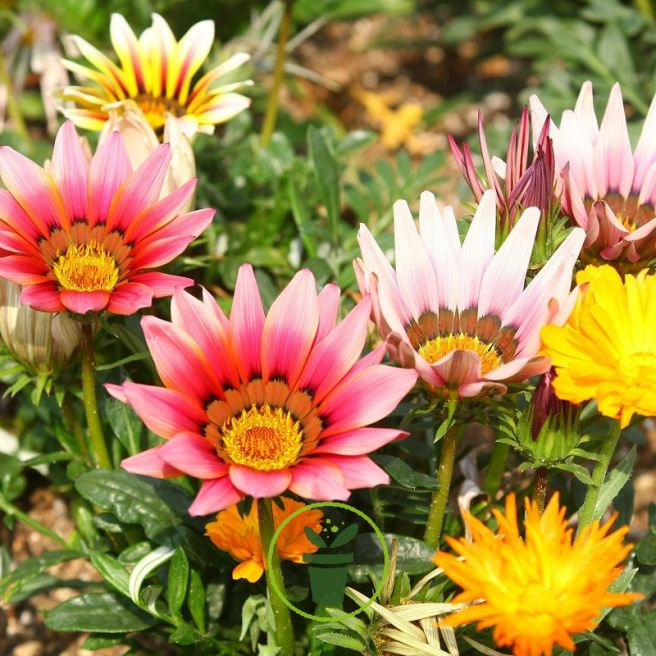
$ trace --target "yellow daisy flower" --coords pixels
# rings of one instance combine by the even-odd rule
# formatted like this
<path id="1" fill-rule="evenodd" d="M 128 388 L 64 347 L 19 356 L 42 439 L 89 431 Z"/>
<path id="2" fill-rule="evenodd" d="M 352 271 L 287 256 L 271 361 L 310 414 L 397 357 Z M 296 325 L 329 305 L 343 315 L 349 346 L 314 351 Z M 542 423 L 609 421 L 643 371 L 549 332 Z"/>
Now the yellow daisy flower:
<path id="1" fill-rule="evenodd" d="M 217 514 L 216 521 L 206 525 L 206 533 L 217 547 L 228 552 L 236 559 L 242 561 L 233 571 L 233 579 L 245 578 L 250 582 L 257 582 L 264 572 L 263 555 L 259 530 L 257 504 L 253 503 L 248 515 L 241 517 L 236 504 Z M 299 563 L 303 562 L 303 553 L 315 553 L 319 549 L 306 538 L 304 531 L 306 526 L 314 530 L 318 529 L 323 516 L 321 510 L 313 509 L 300 514 L 285 525 L 277 541 L 279 557 Z M 283 511 L 276 503 L 272 504 L 274 524 L 276 530 L 288 516 L 306 505 L 285 497 L 281 497 L 284 507 Z"/>
<path id="2" fill-rule="evenodd" d="M 556 377 L 553 383 L 554 389 L 559 398 L 575 403 L 596 399 L 601 414 L 620 420 L 622 428 L 626 427 L 634 414 L 649 416 L 656 415 L 656 314 L 656 276 L 645 269 L 636 276 L 626 275 L 624 282 L 615 269 L 608 265 L 599 267 L 589 266 L 576 276 L 581 292 L 581 297 L 566 326 L 547 325 L 542 329 L 543 355 L 548 355 L 556 369 Z"/>
<path id="3" fill-rule="evenodd" d="M 199 79 L 192 88 L 191 81 L 209 54 L 214 41 L 214 22 L 209 20 L 196 23 L 178 42 L 164 19 L 156 13 L 152 15 L 152 26 L 144 31 L 138 39 L 122 15 L 113 13 L 110 25 L 110 37 L 120 63 L 118 66 L 101 52 L 79 36 L 71 37 L 80 53 L 94 68 L 64 59 L 63 64 L 84 83 L 90 81 L 97 86 L 69 86 L 58 92 L 61 99 L 74 102 L 77 108 L 61 108 L 62 112 L 78 126 L 90 130 L 101 130 L 109 117 L 109 109 L 129 103 L 140 108 L 154 130 L 162 130 L 168 114 L 178 117 L 188 137 L 199 130 L 212 133 L 214 125 L 225 122 L 250 105 L 250 99 L 233 91 L 251 82 L 246 81 L 220 86 L 213 86 L 216 81 L 249 60 L 249 54 L 238 53 Z"/>
<path id="4" fill-rule="evenodd" d="M 439 552 L 433 561 L 464 590 L 453 599 L 453 603 L 475 602 L 446 619 L 446 625 L 455 626 L 478 621 L 477 630 L 494 627 L 493 637 L 498 647 L 511 647 L 515 656 L 550 656 L 555 643 L 572 651 L 575 647 L 571 635 L 595 628 L 601 609 L 629 604 L 642 595 L 631 593 L 610 593 L 608 588 L 621 572 L 619 565 L 633 546 L 621 543 L 629 528 L 625 526 L 608 536 L 612 520 L 601 526 L 596 521 L 572 544 L 572 530 L 567 528 L 564 509 L 559 507 L 556 493 L 541 516 L 537 504 L 526 501 L 525 539 L 520 538 L 514 494 L 507 497 L 505 517 L 500 511 L 493 511 L 500 527 L 496 534 L 475 518 L 467 514 L 466 519 L 473 540 L 446 538 L 450 546 L 463 560 L 444 552 Z"/>

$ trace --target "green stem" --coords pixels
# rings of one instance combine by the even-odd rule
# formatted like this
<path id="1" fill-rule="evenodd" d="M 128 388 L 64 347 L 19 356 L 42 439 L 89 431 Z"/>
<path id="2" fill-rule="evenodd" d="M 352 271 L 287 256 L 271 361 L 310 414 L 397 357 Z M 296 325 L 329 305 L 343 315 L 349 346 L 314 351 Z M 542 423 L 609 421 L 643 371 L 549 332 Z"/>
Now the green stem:
<path id="1" fill-rule="evenodd" d="M 454 424 L 447 431 L 441 442 L 441 453 L 437 473 L 439 488 L 433 493 L 426 530 L 424 536 L 424 541 L 431 546 L 437 548 L 439 544 L 440 536 L 447 505 L 451 481 L 455 462 L 455 458 L 458 440 L 458 426 Z"/>
<path id="2" fill-rule="evenodd" d="M 101 468 L 111 469 L 112 465 L 104 438 L 98 410 L 95 382 L 95 358 L 93 338 L 93 323 L 81 323 L 82 383 L 84 404 L 88 431 L 96 467 Z"/>
<path id="3" fill-rule="evenodd" d="M 540 513 L 544 512 L 546 498 L 548 469 L 545 467 L 540 467 L 536 469 L 534 482 L 533 501 L 537 503 Z"/>
<path id="4" fill-rule="evenodd" d="M 607 438 L 604 440 L 600 454 L 592 476 L 593 483 L 588 488 L 583 506 L 579 513 L 579 523 L 577 531 L 578 536 L 584 528 L 590 525 L 593 521 L 598 500 L 601 488 L 605 480 L 608 469 L 618 441 L 621 433 L 621 426 L 619 420 L 615 420 L 612 424 Z"/>
<path id="5" fill-rule="evenodd" d="M 85 436 L 79 422 L 72 401 L 71 394 L 65 393 L 61 406 L 62 414 L 67 430 L 73 434 L 86 463 L 89 464 L 90 462 Z"/>
<path id="6" fill-rule="evenodd" d="M 68 547 L 66 541 L 50 529 L 20 510 L 9 501 L 0 496 L 0 510 L 8 515 L 13 516 L 26 525 L 29 526 L 43 535 L 49 538 L 64 548 Z"/>
<path id="7" fill-rule="evenodd" d="M 278 100 L 283 78 L 286 49 L 290 31 L 292 19 L 292 10 L 293 0 L 286 0 L 280 29 L 277 53 L 274 70 L 274 75 L 273 84 L 267 105 L 261 136 L 261 144 L 264 148 L 268 146 L 275 127 L 278 109 Z"/>
<path id="8" fill-rule="evenodd" d="M 260 534 L 266 575 L 268 595 L 273 612 L 275 623 L 277 645 L 280 649 L 279 656 L 294 656 L 294 638 L 289 609 L 274 587 L 272 581 L 276 583 L 279 590 L 284 592 L 284 583 L 281 570 L 278 549 L 274 547 L 271 561 L 267 562 L 270 544 L 275 533 L 275 529 L 271 499 L 257 499 L 257 506 Z"/>
<path id="9" fill-rule="evenodd" d="M 507 461 L 510 450 L 510 445 L 503 443 L 495 442 L 483 484 L 482 485 L 482 490 L 489 495 L 491 499 L 494 499 L 500 486 L 503 475 L 505 471 Z"/>

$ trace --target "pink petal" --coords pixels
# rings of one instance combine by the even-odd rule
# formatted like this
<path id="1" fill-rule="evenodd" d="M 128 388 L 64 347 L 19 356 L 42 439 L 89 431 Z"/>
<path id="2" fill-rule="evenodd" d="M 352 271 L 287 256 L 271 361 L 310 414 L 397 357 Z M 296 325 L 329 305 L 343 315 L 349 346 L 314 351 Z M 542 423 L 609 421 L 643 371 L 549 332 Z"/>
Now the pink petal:
<path id="1" fill-rule="evenodd" d="M 22 304 L 28 305 L 34 309 L 45 312 L 59 312 L 66 309 L 61 301 L 60 294 L 53 282 L 49 281 L 48 282 L 24 287 L 21 293 L 20 302 Z"/>
<path id="2" fill-rule="evenodd" d="M 325 455 L 323 459 L 337 466 L 340 470 L 344 479 L 344 485 L 349 489 L 356 489 L 374 487 L 378 485 L 388 485 L 390 480 L 387 473 L 377 465 L 367 456 L 361 456 L 351 457 L 347 456 Z"/>
<path id="3" fill-rule="evenodd" d="M 90 162 L 83 149 L 78 135 L 72 121 L 66 120 L 58 133 L 55 141 L 50 171 L 54 182 L 61 196 L 69 221 L 69 225 L 78 220 L 87 221 L 87 188 Z"/>
<path id="4" fill-rule="evenodd" d="M 172 466 L 163 459 L 161 450 L 164 445 L 160 445 L 143 452 L 127 458 L 121 462 L 121 467 L 131 473 L 150 476 L 158 478 L 167 478 L 181 476 L 185 474 Z"/>
<path id="5" fill-rule="evenodd" d="M 227 475 L 221 478 L 204 481 L 194 501 L 187 511 L 192 516 L 203 516 L 212 513 L 217 513 L 241 501 L 245 497 L 234 486 Z"/>
<path id="6" fill-rule="evenodd" d="M 159 146 L 118 189 L 110 207 L 107 223 L 107 231 L 117 230 L 123 234 L 138 215 L 156 202 L 160 193 L 171 157 L 169 144 L 164 143 Z"/>
<path id="7" fill-rule="evenodd" d="M 50 233 L 42 231 L 47 229 L 41 222 L 35 223 L 28 215 L 23 208 L 13 196 L 6 189 L 0 189 L 0 220 L 19 235 L 36 244 L 41 237 Z"/>
<path id="8" fill-rule="evenodd" d="M 134 247 L 134 252 L 137 253 L 144 248 L 172 238 L 177 238 L 186 243 L 190 243 L 189 236 L 196 238 L 209 226 L 216 210 L 209 208 L 199 210 L 179 215 L 173 218 L 166 223 L 142 238 Z"/>
<path id="9" fill-rule="evenodd" d="M 153 291 L 147 286 L 134 280 L 138 276 L 134 276 L 131 282 L 120 284 L 110 295 L 107 309 L 110 313 L 127 316 L 135 313 L 145 307 L 149 307 L 152 305 Z"/>
<path id="10" fill-rule="evenodd" d="M 204 406 L 213 397 L 223 398 L 223 391 L 207 359 L 195 341 L 184 331 L 171 323 L 152 316 L 144 316 L 141 322 L 146 341 L 158 373 L 166 387 L 196 399 Z"/>
<path id="11" fill-rule="evenodd" d="M 368 454 L 396 439 L 404 437 L 410 434 L 397 429 L 383 428 L 360 428 L 351 431 L 347 431 L 321 440 L 318 446 L 311 451 L 312 454 L 322 453 L 349 456 L 355 456 Z"/>
<path id="12" fill-rule="evenodd" d="M 185 474 L 200 479 L 216 479 L 227 475 L 229 466 L 218 457 L 215 449 L 210 442 L 195 433 L 183 432 L 176 435 L 166 443 L 160 447 L 160 457 L 170 465 L 176 467 Z"/>
<path id="13" fill-rule="evenodd" d="M 314 390 L 313 399 L 317 404 L 340 382 L 357 360 L 362 351 L 366 341 L 371 309 L 371 301 L 369 297 L 365 297 L 325 339 L 312 350 L 296 386 L 297 388 Z"/>
<path id="14" fill-rule="evenodd" d="M 480 356 L 473 351 L 461 350 L 455 350 L 448 354 L 432 365 L 432 366 L 446 383 L 446 386 L 453 389 L 458 388 L 463 385 L 477 382 L 481 380 L 481 365 Z"/>
<path id="15" fill-rule="evenodd" d="M 635 195 L 641 194 L 646 175 L 648 171 L 656 161 L 656 96 L 654 96 L 644 123 L 638 143 L 635 150 L 634 156 L 635 170 L 631 193 Z"/>
<path id="16" fill-rule="evenodd" d="M 292 474 L 289 469 L 267 471 L 255 470 L 241 465 L 233 464 L 229 467 L 230 480 L 237 489 L 247 495 L 257 498 L 268 498 L 278 496 L 288 489 L 292 479 Z"/>
<path id="17" fill-rule="evenodd" d="M 374 365 L 349 377 L 335 388 L 326 398 L 320 406 L 320 415 L 325 418 L 325 430 L 321 433 L 323 437 L 362 427 L 381 419 L 394 410 L 400 401 L 413 387 L 417 378 L 417 372 L 409 369 L 396 368 L 385 365 Z"/>
<path id="18" fill-rule="evenodd" d="M 0 276 L 21 285 L 29 285 L 42 283 L 47 279 L 45 276 L 49 270 L 44 261 L 34 256 L 28 255 L 6 255 L 0 259 Z"/>
<path id="19" fill-rule="evenodd" d="M 599 129 L 594 108 L 593 97 L 593 89 L 591 81 L 586 81 L 582 86 L 574 108 L 574 114 L 578 120 L 583 129 L 583 136 L 589 142 L 594 144 L 599 136 Z"/>
<path id="20" fill-rule="evenodd" d="M 319 325 L 317 331 L 315 342 L 317 344 L 326 337 L 331 330 L 335 327 L 341 292 L 340 288 L 335 283 L 330 283 L 324 287 L 318 296 L 319 314 Z"/>
<path id="21" fill-rule="evenodd" d="M 99 223 L 106 225 L 112 202 L 119 188 L 132 173 L 132 167 L 124 145 L 122 136 L 117 132 L 111 132 L 107 139 L 98 149 L 90 164 L 88 198 L 88 217 L 91 228 Z"/>
<path id="22" fill-rule="evenodd" d="M 306 499 L 311 499 L 323 501 L 340 500 L 345 501 L 350 497 L 350 491 L 344 486 L 344 478 L 340 469 L 335 465 L 322 458 L 311 458 L 292 468 L 292 481 L 289 487 L 290 491 Z"/>
<path id="23" fill-rule="evenodd" d="M 248 97 L 235 93 L 223 93 L 214 97 L 211 102 L 205 103 L 195 110 L 195 114 L 200 124 L 214 124 L 226 122 L 241 112 L 249 107 L 252 101 Z"/>
<path id="24" fill-rule="evenodd" d="M 181 432 L 202 433 L 208 422 L 203 406 L 190 398 L 174 390 L 155 386 L 125 382 L 120 386 L 109 384 L 104 385 L 111 396 L 130 404 L 149 429 L 159 436 L 169 439 Z"/>
<path id="25" fill-rule="evenodd" d="M 107 307 L 110 297 L 110 293 L 104 290 L 88 292 L 83 292 L 68 290 L 64 290 L 60 292 L 60 298 L 61 302 L 66 308 L 72 312 L 80 314 L 85 314 L 90 311 L 99 312 Z"/>
<path id="26" fill-rule="evenodd" d="M 526 380 L 531 377 L 544 373 L 549 369 L 551 362 L 547 356 L 537 356 L 522 358 L 518 358 L 489 373 L 485 377 L 486 380 L 510 382 L 520 382 Z"/>
<path id="27" fill-rule="evenodd" d="M 397 279 L 400 291 L 415 319 L 419 319 L 426 311 L 439 312 L 439 300 L 436 274 L 426 249 L 418 233 L 410 210 L 406 201 L 400 200 L 394 204 L 394 227 Z"/>
<path id="28" fill-rule="evenodd" d="M 236 356 L 235 360 L 242 380 L 246 383 L 252 379 L 259 376 L 261 372 L 261 350 L 262 334 L 265 318 L 259 292 L 252 267 L 248 264 L 243 264 L 239 270 L 230 320 L 229 337 Z"/>
<path id="29" fill-rule="evenodd" d="M 147 286 L 151 291 L 153 296 L 157 298 L 171 296 L 174 294 L 175 290 L 193 286 L 196 282 L 192 279 L 187 277 L 158 272 L 143 272 L 130 277 L 131 282 Z"/>
<path id="30" fill-rule="evenodd" d="M 262 335 L 262 371 L 264 382 L 274 379 L 281 379 L 287 382 L 290 387 L 294 385 L 306 361 L 315 338 L 319 320 L 319 314 L 315 279 L 310 270 L 306 269 L 298 272 L 272 305 L 264 323 Z"/>
<path id="31" fill-rule="evenodd" d="M 145 247 L 142 243 L 136 245 L 133 249 L 134 258 L 131 263 L 131 267 L 135 270 L 150 268 L 156 268 L 167 264 L 180 255 L 195 238 L 195 235 L 186 235 L 182 236 L 175 236 L 164 239 L 153 241 Z"/>

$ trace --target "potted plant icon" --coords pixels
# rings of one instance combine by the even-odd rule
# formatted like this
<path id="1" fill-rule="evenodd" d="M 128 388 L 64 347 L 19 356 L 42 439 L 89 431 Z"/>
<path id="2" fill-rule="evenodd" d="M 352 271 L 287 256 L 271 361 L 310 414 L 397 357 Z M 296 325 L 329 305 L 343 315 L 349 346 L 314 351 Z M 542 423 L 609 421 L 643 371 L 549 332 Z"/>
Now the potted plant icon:
<path id="1" fill-rule="evenodd" d="M 310 564 L 309 571 L 313 603 L 324 605 L 342 604 L 344 598 L 347 575 L 347 565 L 354 561 L 354 553 L 319 553 L 303 554 L 303 562 Z M 340 531 L 336 524 L 329 528 L 332 533 L 340 532 L 334 539 L 328 542 L 318 533 L 309 527 L 304 527 L 305 535 L 312 544 L 320 548 L 335 549 L 344 546 L 354 539 L 359 530 L 357 524 L 350 524 Z M 320 532 L 328 532 L 328 526 Z"/>

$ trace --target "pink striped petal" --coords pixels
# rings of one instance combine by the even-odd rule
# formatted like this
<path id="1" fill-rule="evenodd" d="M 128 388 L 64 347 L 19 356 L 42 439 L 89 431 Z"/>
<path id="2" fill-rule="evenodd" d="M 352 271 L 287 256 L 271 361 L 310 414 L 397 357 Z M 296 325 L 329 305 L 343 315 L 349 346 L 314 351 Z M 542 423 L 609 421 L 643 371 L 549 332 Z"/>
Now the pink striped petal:
<path id="1" fill-rule="evenodd" d="M 221 478 L 204 481 L 194 501 L 189 508 L 188 511 L 191 516 L 202 516 L 217 513 L 239 502 L 244 498 L 244 494 L 240 493 L 234 486 L 227 475 Z"/>
<path id="2" fill-rule="evenodd" d="M 88 217 L 90 226 L 107 223 L 111 205 L 118 190 L 125 181 L 132 173 L 132 167 L 124 145 L 123 139 L 118 132 L 111 132 L 107 139 L 98 149 L 90 164 L 88 198 Z"/>
<path id="3" fill-rule="evenodd" d="M 135 246 L 133 249 L 134 258 L 131 263 L 131 267 L 135 270 L 149 268 L 156 268 L 170 262 L 176 257 L 180 255 L 195 238 L 194 234 L 193 235 L 176 236 L 154 241 L 146 246 L 143 246 L 143 242 Z"/>
<path id="4" fill-rule="evenodd" d="M 634 173 L 634 161 L 626 121 L 626 117 L 619 83 L 615 83 L 612 89 L 601 125 L 599 135 L 594 147 L 595 175 L 599 196 L 603 197 L 612 193 L 617 193 L 624 197 L 628 195 L 631 189 Z"/>
<path id="5" fill-rule="evenodd" d="M 265 318 L 258 287 L 252 268 L 249 264 L 243 264 L 239 270 L 230 320 L 229 333 L 230 342 L 235 353 L 235 359 L 242 381 L 246 383 L 261 374 L 261 350 L 262 334 Z"/>
<path id="6" fill-rule="evenodd" d="M 223 392 L 210 364 L 196 342 L 184 331 L 171 323 L 152 316 L 144 316 L 140 322 L 150 352 L 159 375 L 166 387 L 196 399 L 204 406 L 213 397 L 223 398 Z"/>
<path id="7" fill-rule="evenodd" d="M 152 306 L 153 291 L 147 286 L 133 279 L 133 281 L 121 284 L 111 293 L 107 309 L 110 313 L 127 316 L 135 313 L 143 308 Z"/>
<path id="8" fill-rule="evenodd" d="M 130 224 L 137 216 L 155 203 L 159 197 L 171 158 L 170 145 L 165 143 L 157 148 L 118 189 L 111 204 L 107 220 L 107 231 L 117 230 L 123 235 Z"/>
<path id="9" fill-rule="evenodd" d="M 87 188 L 90 162 L 82 147 L 79 137 L 72 121 L 67 120 L 60 129 L 55 141 L 50 171 L 54 182 L 61 196 L 69 221 L 69 225 L 78 220 L 87 220 Z"/>
<path id="10" fill-rule="evenodd" d="M 346 379 L 330 393 L 320 407 L 320 415 L 325 418 L 325 430 L 321 433 L 323 437 L 362 427 L 382 419 L 395 409 L 399 402 L 413 387 L 418 376 L 415 370 L 396 368 L 385 365 L 374 365 Z"/>
<path id="11" fill-rule="evenodd" d="M 439 312 L 439 302 L 438 289 L 435 270 L 417 230 L 407 202 L 400 199 L 394 203 L 394 227 L 397 279 L 400 291 L 415 319 L 419 319 L 426 311 Z"/>
<path id="12" fill-rule="evenodd" d="M 339 468 L 335 465 L 322 458 L 310 458 L 292 469 L 292 481 L 289 487 L 290 491 L 306 499 L 324 501 L 340 500 L 345 501 L 350 497 L 350 491 L 344 486 L 344 478 Z"/>
<path id="13" fill-rule="evenodd" d="M 182 476 L 184 473 L 171 465 L 162 458 L 162 445 L 160 445 L 122 460 L 121 467 L 127 471 L 136 474 L 151 476 L 157 478 L 168 478 Z"/>
<path id="14" fill-rule="evenodd" d="M 341 293 L 340 289 L 335 283 L 330 283 L 324 287 L 318 296 L 319 316 L 319 325 L 317 331 L 315 342 L 317 344 L 327 336 L 331 330 L 335 328 Z"/>
<path id="15" fill-rule="evenodd" d="M 634 195 L 640 195 L 648 171 L 656 161 L 656 96 L 654 96 L 644 123 L 639 140 L 634 153 L 634 157 L 635 169 L 631 193 Z"/>
<path id="16" fill-rule="evenodd" d="M 478 306 L 481 285 L 485 271 L 494 257 L 496 217 L 495 191 L 489 190 L 484 193 L 473 218 L 462 247 L 459 258 L 459 284 L 458 307 L 460 311 Z"/>
<path id="17" fill-rule="evenodd" d="M 591 81 L 586 81 L 582 86 L 574 108 L 574 114 L 582 128 L 584 138 L 593 145 L 599 137 L 599 129 L 594 107 L 593 98 L 593 89 Z"/>
<path id="18" fill-rule="evenodd" d="M 69 230 L 70 224 L 62 201 L 51 177 L 41 167 L 9 147 L 0 147 L 0 177 L 11 194 L 18 202 L 42 235 L 47 238 L 51 231 L 59 227 Z"/>
<path id="19" fill-rule="evenodd" d="M 214 41 L 214 23 L 210 19 L 195 24 L 180 40 L 168 64 L 166 84 L 166 96 L 170 98 L 178 97 L 179 102 L 183 107 L 187 101 L 191 80 L 207 57 Z"/>
<path id="20" fill-rule="evenodd" d="M 110 22 L 110 38 L 115 51 L 119 58 L 124 75 L 124 80 L 129 96 L 133 98 L 146 91 L 144 80 L 143 68 L 140 56 L 140 50 L 138 41 L 134 33 L 125 19 L 121 14 L 113 13 Z"/>
<path id="21" fill-rule="evenodd" d="M 478 318 L 490 315 L 500 317 L 505 309 L 513 303 L 522 292 L 541 214 L 539 209 L 532 207 L 523 212 L 521 217 L 504 242 L 487 268 L 480 287 L 478 307 Z"/>
<path id="22" fill-rule="evenodd" d="M 82 292 L 70 290 L 64 290 L 60 292 L 60 298 L 61 302 L 66 308 L 72 312 L 83 315 L 91 311 L 98 312 L 106 308 L 109 302 L 110 294 L 107 290 L 101 290 L 89 292 Z"/>
<path id="23" fill-rule="evenodd" d="M 229 468 L 230 479 L 236 489 L 254 498 L 269 498 L 277 496 L 281 494 L 288 489 L 292 479 L 292 474 L 289 469 L 267 471 L 259 470 L 255 470 L 241 465 L 233 464 Z"/>
<path id="24" fill-rule="evenodd" d="M 26 285 L 42 283 L 48 279 L 45 276 L 49 270 L 45 263 L 41 260 L 31 255 L 20 255 L 6 255 L 0 259 L 0 276 L 21 285 Z"/>
<path id="25" fill-rule="evenodd" d="M 324 455 L 323 459 L 337 466 L 340 470 L 344 479 L 344 485 L 349 489 L 357 489 L 373 487 L 380 485 L 387 485 L 390 481 L 388 474 L 376 464 L 368 456 L 355 456 L 355 457 L 331 455 Z"/>
<path id="26" fill-rule="evenodd" d="M 195 98 L 207 92 L 210 87 L 217 79 L 238 68 L 251 59 L 251 56 L 246 53 L 236 53 L 198 80 L 189 96 L 188 102 L 188 106 L 191 105 Z"/>
<path id="27" fill-rule="evenodd" d="M 176 40 L 168 24 L 160 15 L 152 13 L 152 27 L 149 33 L 150 37 L 149 42 L 145 46 L 150 52 L 151 75 L 150 80 L 151 87 L 149 90 L 155 98 L 165 95 L 166 91 L 166 78 L 169 62 L 176 45 Z"/>
<path id="28" fill-rule="evenodd" d="M 32 242 L 36 243 L 43 235 L 38 225 L 36 225 L 17 201 L 7 190 L 0 189 L 0 218 L 3 228 L 8 227 L 19 235 Z"/>
<path id="29" fill-rule="evenodd" d="M 183 473 L 199 479 L 216 479 L 227 475 L 229 466 L 218 457 L 215 449 L 209 441 L 194 433 L 183 432 L 176 435 L 166 443 L 160 447 L 160 457 L 170 465 L 176 467 Z"/>
<path id="30" fill-rule="evenodd" d="M 272 305 L 264 323 L 262 335 L 262 371 L 264 382 L 274 379 L 281 379 L 287 382 L 289 386 L 293 387 L 304 366 L 315 338 L 319 320 L 319 313 L 315 279 L 310 270 L 306 269 L 298 272 Z"/>
<path id="31" fill-rule="evenodd" d="M 133 250 L 135 257 L 141 257 L 142 251 L 161 242 L 173 239 L 178 239 L 182 242 L 186 243 L 190 243 L 189 235 L 194 238 L 198 237 L 207 227 L 211 222 L 216 210 L 209 208 L 205 208 L 196 211 L 180 215 L 172 219 L 165 225 L 147 235 L 136 244 Z"/>
<path id="32" fill-rule="evenodd" d="M 484 391 L 504 395 L 507 391 L 507 386 L 502 383 L 486 381 L 484 380 L 479 382 L 462 385 L 458 388 L 458 392 L 461 397 L 470 398 L 477 396 Z"/>
<path id="33" fill-rule="evenodd" d="M 402 359 L 402 365 L 408 367 L 412 365 L 418 372 L 420 377 L 426 382 L 437 387 L 446 387 L 449 385 L 448 381 L 441 376 L 435 365 L 429 363 L 412 350 L 412 353 L 408 352 L 409 357 Z"/>
<path id="34" fill-rule="evenodd" d="M 22 304 L 28 305 L 34 309 L 45 312 L 59 312 L 66 309 L 61 301 L 60 294 L 52 280 L 44 283 L 24 287 L 21 293 L 20 302 Z"/>
<path id="35" fill-rule="evenodd" d="M 201 433 L 208 422 L 203 406 L 186 396 L 174 390 L 153 386 L 126 382 L 121 386 L 106 384 L 105 386 L 110 395 L 130 404 L 151 431 L 160 436 L 168 439 L 181 432 Z"/>
<path id="36" fill-rule="evenodd" d="M 176 290 L 192 286 L 196 283 L 194 280 L 187 277 L 158 272 L 143 272 L 130 277 L 130 282 L 144 285 L 150 289 L 154 297 L 158 298 L 163 297 L 172 296 Z"/>
<path id="37" fill-rule="evenodd" d="M 546 372 L 551 365 L 550 359 L 546 356 L 536 356 L 521 358 L 517 358 L 485 376 L 486 380 L 510 382 L 522 382 L 532 377 Z"/>
<path id="38" fill-rule="evenodd" d="M 456 389 L 463 385 L 477 382 L 481 380 L 481 364 L 480 357 L 475 351 L 455 350 L 448 354 L 432 365 L 432 366 L 446 383 L 446 386 L 452 389 Z"/>
<path id="39" fill-rule="evenodd" d="M 351 456 L 366 455 L 394 440 L 408 436 L 408 432 L 387 428 L 360 428 L 351 431 L 347 431 L 321 440 L 318 446 L 311 451 L 312 454 L 324 453 Z"/>
<path id="40" fill-rule="evenodd" d="M 171 305 L 171 315 L 173 324 L 185 330 L 198 345 L 215 372 L 221 387 L 228 387 L 239 390 L 239 374 L 232 355 L 229 348 L 226 331 L 218 319 L 212 306 L 217 304 L 210 298 L 205 304 L 184 291 L 178 290 L 174 293 Z"/>
<path id="41" fill-rule="evenodd" d="M 297 389 L 308 389 L 314 391 L 313 396 L 314 402 L 318 404 L 344 377 L 357 360 L 365 345 L 371 310 L 371 301 L 369 297 L 365 297 L 326 338 L 315 347 L 310 354 L 306 364 L 296 385 Z"/>
<path id="42" fill-rule="evenodd" d="M 205 103 L 196 109 L 194 113 L 200 124 L 216 124 L 226 122 L 241 112 L 249 107 L 252 101 L 248 97 L 235 93 L 223 93 L 212 98 L 210 102 Z"/>

